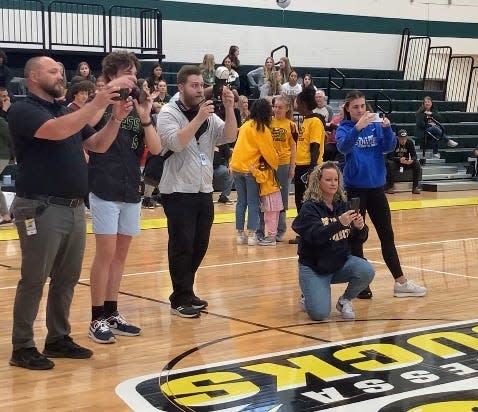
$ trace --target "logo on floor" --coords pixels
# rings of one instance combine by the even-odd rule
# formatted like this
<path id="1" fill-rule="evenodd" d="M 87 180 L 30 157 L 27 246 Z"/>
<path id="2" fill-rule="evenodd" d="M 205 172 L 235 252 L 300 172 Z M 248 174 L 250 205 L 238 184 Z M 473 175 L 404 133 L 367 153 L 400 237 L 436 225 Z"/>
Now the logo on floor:
<path id="1" fill-rule="evenodd" d="M 478 320 L 454 323 L 436 327 L 429 327 L 340 342 L 227 362 L 168 372 L 160 375 L 143 376 L 122 383 L 116 387 L 117 394 L 135 411 L 224 411 L 232 412 L 253 411 L 270 412 L 334 410 L 347 411 L 357 410 L 386 412 L 397 411 L 478 411 Z"/>

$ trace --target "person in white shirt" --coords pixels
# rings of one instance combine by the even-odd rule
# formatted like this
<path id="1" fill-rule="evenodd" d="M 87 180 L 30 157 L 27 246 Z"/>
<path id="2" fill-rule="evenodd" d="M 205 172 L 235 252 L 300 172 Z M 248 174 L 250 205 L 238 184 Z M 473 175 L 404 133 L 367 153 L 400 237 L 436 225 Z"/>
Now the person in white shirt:
<path id="1" fill-rule="evenodd" d="M 292 71 L 289 75 L 288 82 L 283 84 L 281 87 L 281 95 L 288 97 L 291 103 L 295 102 L 295 99 L 298 94 L 302 91 L 302 87 L 298 82 L 298 75 L 296 71 Z M 292 104 L 292 108 L 293 107 L 295 106 Z"/>

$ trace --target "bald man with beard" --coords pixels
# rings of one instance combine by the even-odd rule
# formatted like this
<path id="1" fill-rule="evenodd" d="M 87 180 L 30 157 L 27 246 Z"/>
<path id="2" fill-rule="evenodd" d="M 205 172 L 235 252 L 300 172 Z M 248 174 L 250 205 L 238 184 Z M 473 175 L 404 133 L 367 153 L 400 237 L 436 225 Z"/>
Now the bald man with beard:
<path id="1" fill-rule="evenodd" d="M 75 287 L 80 276 L 86 237 L 85 227 L 84 198 L 88 192 L 88 169 L 85 161 L 83 148 L 98 152 L 105 152 L 116 138 L 121 120 L 128 115 L 134 104 L 130 101 L 114 101 L 121 87 L 134 88 L 134 78 L 126 76 L 116 79 L 95 95 L 93 100 L 77 111 L 71 113 L 56 101 L 63 93 L 63 76 L 59 64 L 49 57 L 41 56 L 30 59 L 25 65 L 25 76 L 29 91 L 26 98 L 13 104 L 9 111 L 9 125 L 18 164 L 16 187 L 17 194 L 12 206 L 22 254 L 21 276 L 17 286 L 13 312 L 12 353 L 9 365 L 31 369 L 51 369 L 55 364 L 47 357 L 82 359 L 92 357 L 92 351 L 75 343 L 70 336 L 71 329 L 68 317 Z M 33 324 L 36 318 L 44 286 L 50 276 L 46 315 L 47 334 L 43 353 L 38 352 L 34 341 Z M 106 126 L 97 133 L 89 124 L 93 124 L 109 105 L 113 105 L 111 118 Z"/>

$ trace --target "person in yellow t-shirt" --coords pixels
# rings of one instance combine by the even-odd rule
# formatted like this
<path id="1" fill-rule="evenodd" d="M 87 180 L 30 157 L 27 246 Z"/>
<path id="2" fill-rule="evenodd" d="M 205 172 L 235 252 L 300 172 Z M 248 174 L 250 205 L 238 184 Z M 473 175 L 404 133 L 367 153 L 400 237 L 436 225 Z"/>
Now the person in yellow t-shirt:
<path id="1" fill-rule="evenodd" d="M 313 109 L 317 106 L 315 99 L 315 91 L 310 88 L 305 88 L 297 97 L 297 109 L 304 118 L 299 134 L 297 145 L 296 165 L 294 178 L 295 192 L 295 201 L 298 214 L 302 205 L 308 174 L 313 170 L 315 166 L 322 163 L 325 144 L 325 122 L 323 117 L 319 114 L 313 113 Z M 299 240 L 298 235 L 296 238 L 289 241 L 288 243 L 297 244 Z"/>
<path id="2" fill-rule="evenodd" d="M 265 237 L 259 239 L 258 244 L 262 246 L 271 246 L 276 245 L 276 238 L 280 212 L 283 210 L 283 206 L 281 194 L 281 188 L 277 178 L 276 171 L 269 166 L 265 160 L 261 157 L 258 163 L 259 164 L 251 165 L 251 171 L 260 187 L 261 211 L 263 216 Z"/>
<path id="3" fill-rule="evenodd" d="M 274 147 L 278 153 L 279 159 L 279 165 L 277 171 L 277 177 L 280 187 L 283 208 L 280 213 L 279 218 L 276 237 L 276 241 L 282 241 L 287 229 L 286 224 L 286 211 L 288 207 L 289 187 L 290 181 L 294 176 L 295 170 L 296 148 L 296 141 L 298 137 L 297 125 L 291 119 L 291 109 L 290 102 L 286 97 L 280 96 L 275 96 L 272 101 L 274 115 L 271 122 L 271 129 Z M 261 213 L 260 226 L 258 233 L 258 237 L 263 237 L 265 233 L 264 228 L 264 218 Z"/>
<path id="4" fill-rule="evenodd" d="M 236 224 L 237 236 L 236 240 L 238 244 L 256 245 L 258 241 L 256 234 L 259 224 L 259 187 L 250 170 L 251 165 L 257 164 L 261 156 L 275 171 L 278 166 L 278 155 L 273 145 L 272 135 L 269 127 L 272 115 L 272 107 L 266 99 L 258 99 L 252 107 L 249 119 L 241 126 L 230 162 L 230 167 L 232 171 L 237 194 L 236 213 Z M 248 209 L 247 228 L 247 235 L 244 231 L 246 209 Z"/>

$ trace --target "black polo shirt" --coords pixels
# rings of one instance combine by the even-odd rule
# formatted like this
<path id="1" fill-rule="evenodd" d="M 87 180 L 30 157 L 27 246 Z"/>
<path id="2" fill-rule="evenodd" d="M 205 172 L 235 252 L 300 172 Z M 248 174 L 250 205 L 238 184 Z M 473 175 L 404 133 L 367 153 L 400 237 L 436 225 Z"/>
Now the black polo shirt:
<path id="1" fill-rule="evenodd" d="M 134 109 L 122 122 L 116 138 L 108 150 L 104 153 L 98 153 L 90 152 L 89 165 L 89 177 L 90 191 L 103 200 L 124 202 L 129 203 L 137 203 L 141 200 L 140 189 L 141 178 L 140 163 L 140 159 L 144 151 L 144 131 L 139 118 Z M 99 130 L 105 125 L 111 115 L 110 110 L 107 110 L 99 124 L 95 127 Z"/>
<path id="2" fill-rule="evenodd" d="M 88 170 L 83 149 L 83 141 L 92 136 L 96 132 L 91 126 L 86 126 L 75 134 L 65 139 L 56 141 L 43 139 L 34 137 L 35 133 L 46 121 L 69 113 L 65 107 L 57 103 L 52 103 L 42 99 L 34 94 L 28 93 L 27 97 L 20 101 L 13 103 L 9 111 L 8 119 L 11 137 L 14 145 L 18 167 L 18 172 L 15 184 L 17 193 L 38 194 L 69 198 L 82 198 L 88 193 Z"/>

